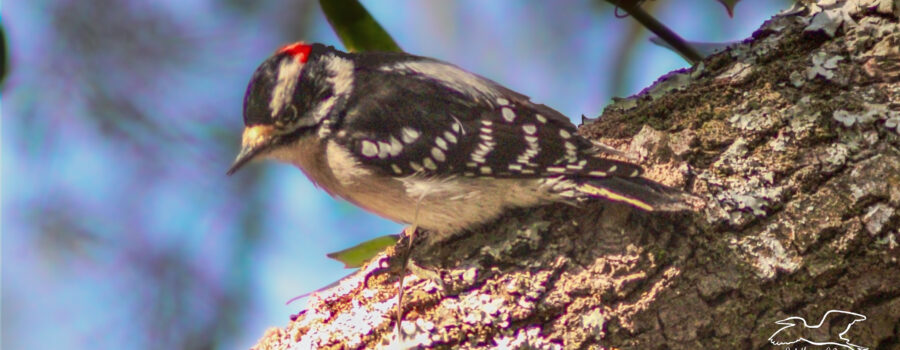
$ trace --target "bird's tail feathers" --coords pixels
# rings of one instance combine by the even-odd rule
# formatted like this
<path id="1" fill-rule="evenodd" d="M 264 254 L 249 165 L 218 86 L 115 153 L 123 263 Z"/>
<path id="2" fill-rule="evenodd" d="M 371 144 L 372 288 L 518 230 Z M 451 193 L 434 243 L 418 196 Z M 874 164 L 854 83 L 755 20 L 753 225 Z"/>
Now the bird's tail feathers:
<path id="1" fill-rule="evenodd" d="M 598 197 L 625 203 L 647 211 L 678 211 L 695 210 L 697 206 L 697 198 L 676 189 L 639 177 L 628 178 L 614 177 L 594 178 L 581 179 L 576 187 L 578 193 L 591 197 Z"/>

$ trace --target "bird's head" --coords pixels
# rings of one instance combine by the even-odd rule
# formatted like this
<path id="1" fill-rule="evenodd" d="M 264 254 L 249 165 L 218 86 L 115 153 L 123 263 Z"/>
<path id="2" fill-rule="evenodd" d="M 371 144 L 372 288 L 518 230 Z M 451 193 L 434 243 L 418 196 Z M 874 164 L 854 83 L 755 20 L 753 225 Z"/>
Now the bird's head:
<path id="1" fill-rule="evenodd" d="M 251 78 L 244 98 L 243 109 L 244 127 L 241 150 L 227 173 L 232 174 L 251 160 L 265 156 L 278 148 L 287 146 L 305 136 L 312 135 L 318 124 L 326 112 L 318 107 L 334 94 L 333 87 L 328 82 L 328 77 L 318 73 L 314 66 L 324 65 L 320 58 L 324 52 L 334 50 L 319 44 L 308 44 L 300 42 L 282 47 L 260 65 Z"/>

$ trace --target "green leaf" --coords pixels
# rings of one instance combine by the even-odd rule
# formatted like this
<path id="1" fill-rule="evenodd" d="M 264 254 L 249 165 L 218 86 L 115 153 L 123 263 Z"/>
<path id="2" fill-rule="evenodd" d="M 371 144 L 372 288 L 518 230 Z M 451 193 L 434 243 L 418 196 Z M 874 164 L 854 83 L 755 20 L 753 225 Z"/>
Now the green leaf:
<path id="1" fill-rule="evenodd" d="M 369 240 L 352 247 L 340 251 L 327 254 L 328 257 L 344 263 L 345 268 L 356 268 L 360 267 L 366 262 L 387 248 L 395 244 L 399 239 L 399 235 L 386 235 Z"/>
<path id="2" fill-rule="evenodd" d="M 733 17 L 733 13 L 735 5 L 741 0 L 716 0 L 719 2 L 725 7 L 728 13 L 729 17 Z"/>
<path id="3" fill-rule="evenodd" d="M 8 48 L 6 42 L 5 30 L 1 24 L 0 27 L 0 85 L 1 87 L 6 78 L 8 74 L 9 66 L 9 59 Z"/>
<path id="4" fill-rule="evenodd" d="M 328 21 L 348 51 L 353 52 L 379 51 L 402 52 L 402 50 L 392 38 L 357 0 L 319 0 L 320 4 Z"/>

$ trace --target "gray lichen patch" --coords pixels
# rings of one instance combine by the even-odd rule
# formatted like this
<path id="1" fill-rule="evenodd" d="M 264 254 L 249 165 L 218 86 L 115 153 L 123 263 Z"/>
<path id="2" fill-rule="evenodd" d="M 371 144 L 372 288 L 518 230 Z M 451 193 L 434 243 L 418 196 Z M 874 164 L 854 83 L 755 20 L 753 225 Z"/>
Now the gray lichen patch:
<path id="1" fill-rule="evenodd" d="M 754 108 L 750 108 L 749 103 L 745 103 L 743 106 L 739 107 L 740 112 L 732 115 L 728 120 L 731 126 L 736 129 L 746 132 L 757 132 L 771 130 L 782 122 L 787 117 L 771 106 L 754 106 Z"/>
<path id="2" fill-rule="evenodd" d="M 886 225 L 897 218 L 897 209 L 894 208 L 884 203 L 877 203 L 866 210 L 868 211 L 866 213 L 862 219 L 868 233 L 872 235 L 880 235 L 885 229 Z"/>
<path id="3" fill-rule="evenodd" d="M 838 110 L 833 113 L 833 118 L 842 124 L 846 127 L 849 127 L 860 124 L 867 124 L 872 122 L 876 119 L 872 117 L 872 112 L 852 112 L 844 110 Z"/>
<path id="4" fill-rule="evenodd" d="M 806 79 L 811 80 L 820 77 L 826 80 L 832 80 L 835 76 L 835 72 L 838 67 L 838 62 L 844 60 L 844 57 L 837 55 L 832 56 L 823 50 L 812 55 L 812 65 L 806 69 Z"/>
<path id="5" fill-rule="evenodd" d="M 749 78 L 753 72 L 754 68 L 751 64 L 743 62 L 735 62 L 732 67 L 727 70 L 719 75 L 714 79 L 719 80 L 729 80 L 730 83 L 737 84 L 741 83 L 745 81 L 745 79 Z"/>
<path id="6" fill-rule="evenodd" d="M 502 349 L 525 349 L 556 350 L 563 349 L 562 345 L 553 342 L 542 336 L 540 327 L 535 326 L 519 330 L 514 334 L 510 336 L 504 335 L 495 339 L 494 344 L 491 348 Z"/>
<path id="7" fill-rule="evenodd" d="M 786 10 L 783 14 L 798 14 L 808 10 L 808 16 L 800 17 L 806 25 L 804 32 L 816 32 L 820 31 L 831 37 L 835 37 L 839 29 L 849 31 L 859 25 L 854 18 L 864 14 L 868 11 L 872 11 L 878 14 L 900 16 L 900 10 L 892 0 L 829 0 L 807 3 L 798 2 L 790 9 Z"/>
<path id="8" fill-rule="evenodd" d="M 771 227 L 756 235 L 746 236 L 739 239 L 732 238 L 731 243 L 735 249 L 740 251 L 743 258 L 747 263 L 753 266 L 759 278 L 763 280 L 769 280 L 774 278 L 777 272 L 782 271 L 787 273 L 791 273 L 797 270 L 801 265 L 801 260 L 794 251 L 786 247 L 782 239 L 778 239 L 772 232 Z"/>

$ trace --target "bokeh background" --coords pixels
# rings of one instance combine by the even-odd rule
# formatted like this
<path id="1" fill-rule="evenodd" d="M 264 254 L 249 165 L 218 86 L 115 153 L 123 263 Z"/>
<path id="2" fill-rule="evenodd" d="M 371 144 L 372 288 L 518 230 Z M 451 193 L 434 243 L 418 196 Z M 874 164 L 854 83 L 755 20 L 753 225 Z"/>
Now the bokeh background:
<path id="1" fill-rule="evenodd" d="M 2 2 L 1 14 L 12 61 L 11 74 L 2 88 L 2 240 L 0 246 L 2 309 L 0 345 L 3 349 L 237 349 L 250 347 L 268 326 L 282 326 L 305 305 L 305 299 L 285 306 L 288 299 L 325 285 L 349 272 L 324 255 L 376 236 L 399 232 L 402 227 L 330 198 L 290 166 L 271 163 L 253 164 L 231 178 L 223 175 L 238 148 L 242 98 L 247 81 L 257 65 L 282 44 L 301 39 L 341 46 L 315 1 L 237 0 L 176 0 L 130 1 L 23 0 Z M 628 18 L 616 18 L 613 7 L 601 1 L 439 0 L 369 0 L 362 3 L 406 51 L 449 61 L 513 88 L 580 121 L 582 115 L 596 117 L 612 97 L 634 94 L 666 72 L 688 66 L 678 55 L 648 43 L 649 34 Z M 784 0 L 755 0 L 738 3 L 734 20 L 713 0 L 659 0 L 646 4 L 665 23 L 691 41 L 729 41 L 746 39 L 762 22 L 789 4 Z"/>

